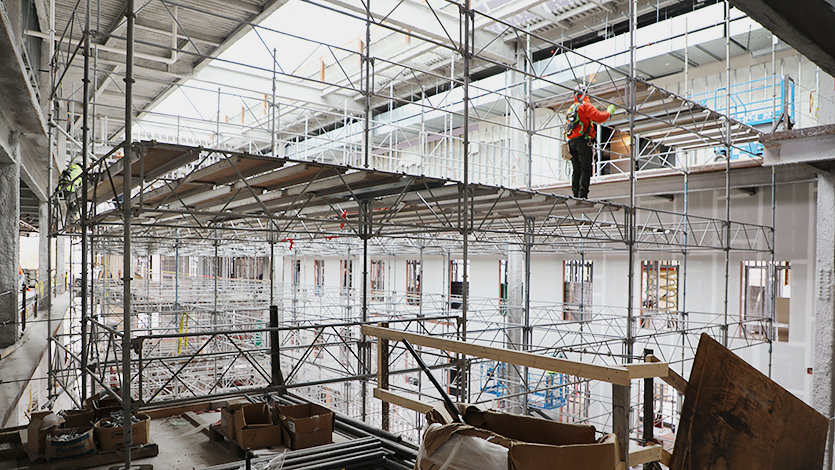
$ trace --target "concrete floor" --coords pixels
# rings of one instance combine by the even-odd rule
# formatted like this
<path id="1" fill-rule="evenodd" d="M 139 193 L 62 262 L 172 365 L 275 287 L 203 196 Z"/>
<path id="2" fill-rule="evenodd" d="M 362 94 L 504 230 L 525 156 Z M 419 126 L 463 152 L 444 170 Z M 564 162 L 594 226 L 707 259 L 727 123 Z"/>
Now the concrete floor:
<path id="1" fill-rule="evenodd" d="M 223 443 L 213 442 L 196 426 L 184 418 L 176 416 L 165 418 L 151 420 L 150 440 L 159 445 L 159 455 L 153 458 L 147 458 L 134 461 L 132 465 L 148 464 L 153 465 L 154 470 L 179 470 L 198 469 L 238 460 L 223 447 Z M 220 412 L 207 412 L 196 415 L 203 426 L 212 424 L 220 420 Z M 111 464 L 94 468 L 98 470 L 107 470 L 120 464 Z"/>

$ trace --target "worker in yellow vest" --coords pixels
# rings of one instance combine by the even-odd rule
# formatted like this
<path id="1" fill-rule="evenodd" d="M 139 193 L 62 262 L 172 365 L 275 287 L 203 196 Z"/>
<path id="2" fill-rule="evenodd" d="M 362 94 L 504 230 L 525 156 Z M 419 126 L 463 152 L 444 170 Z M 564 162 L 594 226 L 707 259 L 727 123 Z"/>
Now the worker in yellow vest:
<path id="1" fill-rule="evenodd" d="M 81 187 L 81 181 L 82 169 L 80 165 L 76 163 L 73 163 L 66 168 L 60 175 L 58 184 L 56 191 L 61 192 L 64 197 L 68 197 L 70 193 L 74 192 Z"/>

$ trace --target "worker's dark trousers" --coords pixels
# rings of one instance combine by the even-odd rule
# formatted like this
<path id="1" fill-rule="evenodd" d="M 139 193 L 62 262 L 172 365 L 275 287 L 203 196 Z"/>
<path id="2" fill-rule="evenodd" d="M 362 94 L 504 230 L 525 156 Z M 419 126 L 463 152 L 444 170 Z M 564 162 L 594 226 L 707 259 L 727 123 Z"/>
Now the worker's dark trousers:
<path id="1" fill-rule="evenodd" d="M 591 173 L 592 169 L 592 149 L 587 143 L 586 139 L 581 137 L 573 139 L 569 141 L 569 149 L 572 156 L 571 162 L 573 167 L 572 186 L 573 196 L 585 199 L 588 197 Z"/>

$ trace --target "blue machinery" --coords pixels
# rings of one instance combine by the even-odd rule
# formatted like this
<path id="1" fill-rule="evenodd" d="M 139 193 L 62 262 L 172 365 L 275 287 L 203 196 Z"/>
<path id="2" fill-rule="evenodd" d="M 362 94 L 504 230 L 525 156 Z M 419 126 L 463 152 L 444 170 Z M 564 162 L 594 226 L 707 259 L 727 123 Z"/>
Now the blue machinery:
<path id="1" fill-rule="evenodd" d="M 528 384 L 538 384 L 534 387 L 543 391 L 528 394 L 528 405 L 534 408 L 551 410 L 561 408 L 566 404 L 568 391 L 566 386 L 569 382 L 567 374 L 547 372 L 543 375 L 537 374 L 528 374 Z M 506 363 L 489 361 L 480 364 L 481 380 L 481 392 L 492 394 L 499 398 L 511 394 L 506 378 L 509 370 Z"/>
<path id="2" fill-rule="evenodd" d="M 767 126 L 769 132 L 775 122 L 785 118 L 794 124 L 796 107 L 794 80 L 788 77 L 770 77 L 737 84 L 730 87 L 730 110 L 726 98 L 727 87 L 722 87 L 710 92 L 706 92 L 694 95 L 690 97 L 694 102 L 724 114 L 735 120 L 752 127 Z M 764 148 L 759 142 L 745 143 L 732 149 L 730 158 L 734 160 L 744 156 L 762 156 Z M 718 155 L 723 155 L 726 150 L 722 147 L 716 147 L 714 152 Z"/>

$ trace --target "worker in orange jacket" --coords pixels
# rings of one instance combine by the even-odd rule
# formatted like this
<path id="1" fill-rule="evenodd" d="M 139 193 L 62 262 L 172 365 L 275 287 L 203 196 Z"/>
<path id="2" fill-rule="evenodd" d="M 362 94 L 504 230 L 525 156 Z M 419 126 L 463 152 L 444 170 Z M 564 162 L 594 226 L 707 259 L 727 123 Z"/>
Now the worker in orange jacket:
<path id="1" fill-rule="evenodd" d="M 615 105 L 609 105 L 606 111 L 601 111 L 591 104 L 585 87 L 579 86 L 574 89 L 574 104 L 570 110 L 566 134 L 573 168 L 572 183 L 573 197 L 585 199 L 588 197 L 593 157 L 592 147 L 595 141 L 596 131 L 594 123 L 601 123 L 607 121 L 615 111 Z"/>

